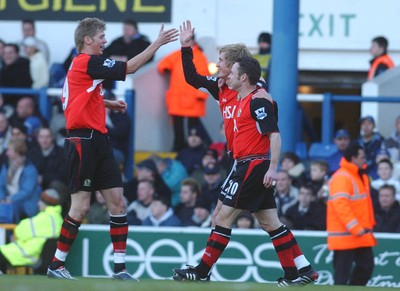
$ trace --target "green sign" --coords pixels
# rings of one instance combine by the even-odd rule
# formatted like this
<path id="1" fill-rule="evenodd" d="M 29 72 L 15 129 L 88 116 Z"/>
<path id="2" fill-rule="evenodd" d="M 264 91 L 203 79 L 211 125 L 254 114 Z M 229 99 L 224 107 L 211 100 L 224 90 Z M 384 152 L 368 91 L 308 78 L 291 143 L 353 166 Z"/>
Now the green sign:
<path id="1" fill-rule="evenodd" d="M 133 18 L 139 22 L 171 22 L 171 0 L 88 0 L 84 1 L 72 0 L 0 0 L 0 19 L 5 20 L 15 20 L 28 19 L 58 21 L 76 21 L 88 17 L 97 17 L 110 22 L 120 22 L 127 18 Z"/>
<path id="2" fill-rule="evenodd" d="M 187 264 L 195 265 L 200 261 L 210 231 L 206 229 L 190 228 L 171 228 L 163 227 L 159 228 L 131 226 L 129 231 L 126 261 L 128 270 L 137 278 L 169 279 L 172 275 L 172 268 L 183 267 Z M 247 281 L 260 282 L 275 282 L 283 273 L 273 246 L 267 234 L 260 230 L 243 230 L 233 229 L 232 238 L 227 248 L 213 269 L 211 279 L 215 281 L 232 281 L 243 282 Z M 105 226 L 83 225 L 68 257 L 67 266 L 73 276 L 110 276 L 113 272 L 113 250 L 109 235 L 109 228 Z M 375 259 L 375 267 L 373 277 L 369 282 L 369 286 L 382 287 L 400 287 L 400 252 L 399 245 L 400 235 L 390 234 L 377 234 L 379 245 L 374 249 Z M 309 231 L 294 231 L 295 236 L 304 254 L 320 274 L 319 284 L 333 284 L 332 264 L 333 254 L 327 249 L 325 232 Z"/>

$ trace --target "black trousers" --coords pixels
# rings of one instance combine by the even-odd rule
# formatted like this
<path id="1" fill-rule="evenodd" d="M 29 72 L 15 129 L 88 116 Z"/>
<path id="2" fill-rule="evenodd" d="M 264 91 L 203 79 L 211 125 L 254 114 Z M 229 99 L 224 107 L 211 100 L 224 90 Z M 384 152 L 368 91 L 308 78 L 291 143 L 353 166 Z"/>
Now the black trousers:
<path id="1" fill-rule="evenodd" d="M 7 266 L 9 263 L 9 262 L 6 257 L 1 253 L 3 252 L 0 252 L 0 271 L 4 273 L 5 275 L 7 267 Z"/>
<path id="2" fill-rule="evenodd" d="M 363 248 L 359 248 L 347 250 L 334 251 L 334 257 L 333 261 L 334 267 L 334 285 L 350 285 L 365 286 L 368 282 L 372 275 L 374 266 L 374 257 L 372 247 L 365 247 Z"/>

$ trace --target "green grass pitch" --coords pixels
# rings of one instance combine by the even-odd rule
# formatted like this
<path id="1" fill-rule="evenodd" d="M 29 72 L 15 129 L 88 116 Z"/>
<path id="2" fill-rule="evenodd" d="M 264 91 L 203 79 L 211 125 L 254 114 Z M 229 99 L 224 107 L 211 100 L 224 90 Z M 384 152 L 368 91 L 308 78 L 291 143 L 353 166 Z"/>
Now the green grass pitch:
<path id="1" fill-rule="evenodd" d="M 177 282 L 170 280 L 160 280 L 144 279 L 139 282 L 129 282 L 117 281 L 106 278 L 78 278 L 77 281 L 50 279 L 44 276 L 22 275 L 0 275 L 0 290 L 4 291 L 89 291 L 107 290 L 108 291 L 132 291 L 136 290 L 145 291 L 164 291 L 168 290 L 181 291 L 208 291 L 212 290 L 225 291 L 238 291 L 247 290 L 256 291 L 283 290 L 274 284 L 252 283 L 222 282 L 210 282 L 206 283 L 188 282 Z M 326 291 L 358 291 L 377 290 L 377 288 L 368 287 L 338 286 L 306 285 L 294 289 L 300 289 L 304 291 Z M 379 290 L 393 290 L 393 288 L 379 288 Z"/>

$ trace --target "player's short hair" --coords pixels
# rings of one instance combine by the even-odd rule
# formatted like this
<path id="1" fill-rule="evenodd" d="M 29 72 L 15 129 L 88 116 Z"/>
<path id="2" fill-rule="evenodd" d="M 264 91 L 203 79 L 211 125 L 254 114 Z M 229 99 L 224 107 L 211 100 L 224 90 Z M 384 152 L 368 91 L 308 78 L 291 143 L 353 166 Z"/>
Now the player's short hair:
<path id="1" fill-rule="evenodd" d="M 235 63 L 240 59 L 244 57 L 252 57 L 252 55 L 248 48 L 242 43 L 238 43 L 234 44 L 229 44 L 224 46 L 220 49 L 219 53 L 225 53 L 225 55 L 226 63 L 228 67 L 232 67 L 234 63 Z"/>
<path id="2" fill-rule="evenodd" d="M 100 31 L 104 31 L 106 27 L 106 25 L 104 21 L 97 18 L 86 18 L 78 22 L 78 25 L 75 31 L 74 38 L 76 47 L 78 52 L 80 53 L 83 49 L 84 39 L 86 36 L 93 37 Z"/>
<path id="3" fill-rule="evenodd" d="M 261 67 L 259 63 L 255 58 L 246 56 L 246 57 L 241 58 L 238 62 L 239 66 L 238 70 L 239 76 L 246 74 L 249 80 L 250 85 L 256 85 L 261 76 Z"/>

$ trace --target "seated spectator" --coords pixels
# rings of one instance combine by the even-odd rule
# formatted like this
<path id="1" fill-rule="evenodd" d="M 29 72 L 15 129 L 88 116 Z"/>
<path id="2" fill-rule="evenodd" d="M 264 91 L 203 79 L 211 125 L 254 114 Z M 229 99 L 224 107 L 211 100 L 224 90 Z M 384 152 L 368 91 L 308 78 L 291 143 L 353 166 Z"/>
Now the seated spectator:
<path id="1" fill-rule="evenodd" d="M 386 138 L 384 141 L 384 146 L 389 153 L 390 155 L 390 160 L 394 163 L 398 163 L 400 160 L 400 115 L 396 117 L 395 124 L 395 128 L 392 133 L 390 137 Z"/>
<path id="2" fill-rule="evenodd" d="M 300 187 L 299 192 L 298 202 L 287 210 L 285 217 L 288 221 L 292 228 L 298 230 L 322 230 L 326 229 L 326 210 L 322 204 L 314 201 L 315 199 L 311 185 L 304 185 Z M 284 223 L 287 221 L 283 218 L 282 221 Z"/>
<path id="3" fill-rule="evenodd" d="M 171 204 L 173 208 L 178 204 L 180 195 L 181 184 L 182 180 L 188 177 L 187 171 L 180 161 L 168 158 L 161 158 L 157 156 L 152 157 L 156 164 L 159 173 L 166 184 L 172 193 L 171 198 Z"/>
<path id="4" fill-rule="evenodd" d="M 137 222 L 136 218 L 140 220 L 140 225 L 145 219 L 151 215 L 150 205 L 156 192 L 155 193 L 154 183 L 149 180 L 141 180 L 138 184 L 137 195 L 137 199 L 130 204 L 127 209 L 127 214 L 128 224 L 133 225 Z M 133 212 L 134 216 L 130 214 Z"/>
<path id="5" fill-rule="evenodd" d="M 201 186 L 204 182 L 204 169 L 207 165 L 211 163 L 216 164 L 218 163 L 218 154 L 216 150 L 210 149 L 208 149 L 204 151 L 201 161 L 201 166 L 190 174 L 190 177 L 194 178 Z"/>
<path id="6" fill-rule="evenodd" d="M 37 169 L 39 174 L 39 178 L 38 183 L 41 185 L 42 189 L 48 188 L 52 181 L 59 181 L 66 184 L 65 160 L 64 155 L 63 149 L 55 144 L 52 132 L 49 127 L 44 127 L 39 129 L 37 137 L 37 145 L 32 147 L 29 151 L 28 154 L 29 159 L 31 160 Z"/>
<path id="7" fill-rule="evenodd" d="M 14 230 L 14 241 L 0 247 L 0 271 L 4 273 L 6 272 L 7 265 L 16 266 L 30 266 L 34 265 L 38 262 L 46 240 L 52 238 L 58 238 L 60 233 L 61 227 L 63 222 L 63 218 L 61 214 L 60 197 L 58 193 L 53 189 L 47 189 L 42 193 L 38 202 L 39 213 L 33 217 L 24 219 L 19 222 Z"/>
<path id="8" fill-rule="evenodd" d="M 187 173 L 190 175 L 196 170 L 202 168 L 202 159 L 205 151 L 205 147 L 202 139 L 197 129 L 196 128 L 192 128 L 187 139 L 187 146 L 180 150 L 177 155 L 176 160 L 180 161 L 186 169 Z"/>
<path id="9" fill-rule="evenodd" d="M 360 119 L 360 135 L 355 142 L 359 144 L 364 150 L 366 157 L 367 168 L 367 172 L 373 179 L 377 178 L 376 167 L 376 156 L 380 149 L 382 143 L 384 139 L 382 135 L 378 132 L 374 132 L 376 124 L 374 118 L 371 116 L 365 116 Z"/>
<path id="10" fill-rule="evenodd" d="M 30 62 L 30 75 L 32 79 L 33 83 L 32 84 L 32 88 L 37 89 L 45 87 L 48 87 L 49 83 L 49 66 L 45 57 L 43 53 L 39 50 L 37 40 L 33 37 L 28 37 L 23 40 L 23 45 L 24 51 Z"/>
<path id="11" fill-rule="evenodd" d="M 375 211 L 375 216 L 376 224 L 374 227 L 374 232 L 400 232 L 400 209 L 399 202 L 395 198 L 395 186 L 386 184 L 379 188 L 379 207 Z"/>
<path id="12" fill-rule="evenodd" d="M 181 226 L 181 222 L 178 217 L 175 216 L 171 207 L 170 206 L 170 202 L 167 198 L 157 194 L 153 197 L 153 201 L 151 203 L 151 215 L 143 221 L 142 225 L 147 226 Z"/>
<path id="13" fill-rule="evenodd" d="M 86 222 L 89 224 L 107 224 L 107 226 L 110 222 L 110 218 L 108 209 L 105 200 L 100 191 L 95 191 L 94 196 L 92 193 L 92 197 L 94 197 L 94 201 L 92 202 L 89 210 L 86 216 Z"/>
<path id="14" fill-rule="evenodd" d="M 282 154 L 282 156 L 280 164 L 280 169 L 287 171 L 292 180 L 292 185 L 298 188 L 301 185 L 306 182 L 306 170 L 304 164 L 300 162 L 300 158 L 294 153 L 290 152 L 287 152 Z"/>
<path id="15" fill-rule="evenodd" d="M 211 210 L 214 210 L 217 204 L 218 200 L 218 196 L 220 195 L 222 186 L 224 181 L 223 180 L 221 174 L 220 166 L 216 163 L 210 163 L 205 166 L 204 171 L 204 182 L 202 185 L 202 196 L 210 202 Z"/>
<path id="16" fill-rule="evenodd" d="M 159 194 L 167 197 L 171 197 L 171 191 L 159 173 L 155 163 L 152 159 L 147 159 L 142 161 L 136 165 L 136 176 L 124 184 L 124 195 L 128 202 L 129 203 L 133 202 L 137 197 L 137 189 L 138 181 L 143 180 L 149 180 L 154 183 L 155 191 Z"/>
<path id="17" fill-rule="evenodd" d="M 393 178 L 393 166 L 390 160 L 388 159 L 383 159 L 379 162 L 378 163 L 377 169 L 378 178 L 373 180 L 371 183 L 371 187 L 377 191 L 384 185 L 386 184 L 391 185 L 395 187 L 395 197 L 399 202 L 400 200 L 400 181 L 397 181 L 399 180 Z"/>
<path id="18" fill-rule="evenodd" d="M 0 72 L 0 87 L 11 87 L 30 88 L 32 85 L 32 79 L 30 75 L 29 60 L 25 58 L 20 57 L 19 53 L 19 49 L 18 45 L 14 44 L 6 44 L 4 47 L 3 62 L 3 66 Z M 20 97 L 19 95 L 4 94 L 4 103 L 9 104 L 15 107 Z"/>
<path id="19" fill-rule="evenodd" d="M 32 97 L 28 96 L 24 96 L 18 101 L 14 115 L 11 118 L 10 122 L 13 126 L 19 124 L 23 124 L 27 127 L 29 135 L 34 135 L 34 131 L 44 125 L 47 125 L 47 121 L 43 118 L 37 108 L 35 101 Z"/>
<path id="20" fill-rule="evenodd" d="M 339 169 L 339 165 L 340 161 L 343 156 L 345 149 L 349 146 L 350 142 L 350 135 L 348 131 L 344 129 L 340 129 L 335 133 L 334 140 L 334 144 L 336 145 L 337 149 L 331 156 L 327 158 L 327 161 L 329 165 L 329 175 L 330 175 L 334 172 Z"/>
<path id="21" fill-rule="evenodd" d="M 112 110 L 106 107 L 106 125 L 112 146 L 113 147 L 114 155 L 117 161 L 118 165 L 123 168 L 126 159 L 128 155 L 129 140 L 131 124 L 130 118 L 126 112 L 124 113 L 118 110 Z M 107 92 L 103 99 L 116 100 L 116 96 L 111 92 Z"/>
<path id="22" fill-rule="evenodd" d="M 9 142 L 12 136 L 12 129 L 5 114 L 2 112 L 0 112 L 0 167 L 6 160 L 6 152 L 8 145 Z"/>
<path id="23" fill-rule="evenodd" d="M 11 117 L 14 113 L 14 107 L 9 104 L 5 104 L 4 98 L 2 94 L 0 92 L 0 112 L 4 114 L 6 114 L 5 115 L 7 119 L 11 118 Z M 1 75 L 0 74 L 0 78 L 1 80 Z M 1 68 L 0 71 L 1 73 Z M 1 81 L 0 82 L 1 84 Z"/>
<path id="24" fill-rule="evenodd" d="M 287 209 L 296 203 L 298 199 L 298 188 L 292 185 L 292 180 L 287 171 L 283 170 L 279 170 L 277 176 L 277 182 L 275 188 L 275 198 L 278 215 L 279 218 L 286 213 Z"/>
<path id="25" fill-rule="evenodd" d="M 310 180 L 309 182 L 313 190 L 314 197 L 327 197 L 326 193 L 322 193 L 323 191 L 327 189 L 327 188 L 322 186 L 327 186 L 329 176 L 328 175 L 328 167 L 329 167 L 326 161 L 322 160 L 313 160 L 310 164 Z"/>
<path id="26" fill-rule="evenodd" d="M 23 46 L 24 40 L 29 37 L 33 37 L 34 38 L 37 45 L 37 47 L 43 54 L 47 62 L 48 63 L 49 63 L 50 57 L 48 46 L 45 41 L 41 40 L 36 37 L 36 29 L 34 20 L 30 19 L 26 19 L 22 20 L 22 30 L 23 38 L 20 43 L 20 47 L 22 48 Z M 21 50 L 21 56 L 26 56 L 23 50 Z"/>
<path id="27" fill-rule="evenodd" d="M 222 122 L 221 125 L 219 133 L 220 133 L 221 139 L 224 141 L 218 141 L 213 143 L 208 147 L 211 149 L 217 150 L 218 154 L 218 161 L 222 169 L 225 173 L 228 173 L 231 169 L 231 161 L 230 154 L 227 149 L 227 144 L 225 135 L 225 131 L 224 122 Z"/>
<path id="28" fill-rule="evenodd" d="M 211 207 L 210 201 L 205 197 L 202 195 L 196 198 L 196 202 L 194 208 L 194 212 L 192 218 L 192 220 L 195 226 L 202 227 L 207 227 L 207 228 L 211 227 L 212 222 Z"/>
<path id="29" fill-rule="evenodd" d="M 250 212 L 246 211 L 242 211 L 236 219 L 236 222 L 234 223 L 234 227 L 241 229 L 253 229 L 254 227 L 254 218 L 252 214 Z"/>
<path id="30" fill-rule="evenodd" d="M 195 180 L 191 178 L 187 178 L 182 181 L 181 184 L 180 200 L 179 204 L 175 207 L 174 212 L 177 217 L 181 220 L 183 226 L 196 226 L 192 219 L 194 213 L 194 209 L 196 202 L 197 196 L 201 195 L 200 188 L 199 184 Z"/>
<path id="31" fill-rule="evenodd" d="M 27 146 L 25 141 L 19 138 L 11 138 L 7 151 L 8 163 L 3 165 L 0 170 L 0 201 L 3 203 L 12 203 L 14 214 L 14 222 L 18 223 L 20 219 L 27 217 L 32 217 L 38 213 L 38 203 L 41 191 L 41 189 L 37 182 L 38 180 L 38 173 L 36 167 L 26 158 L 27 150 Z"/>

